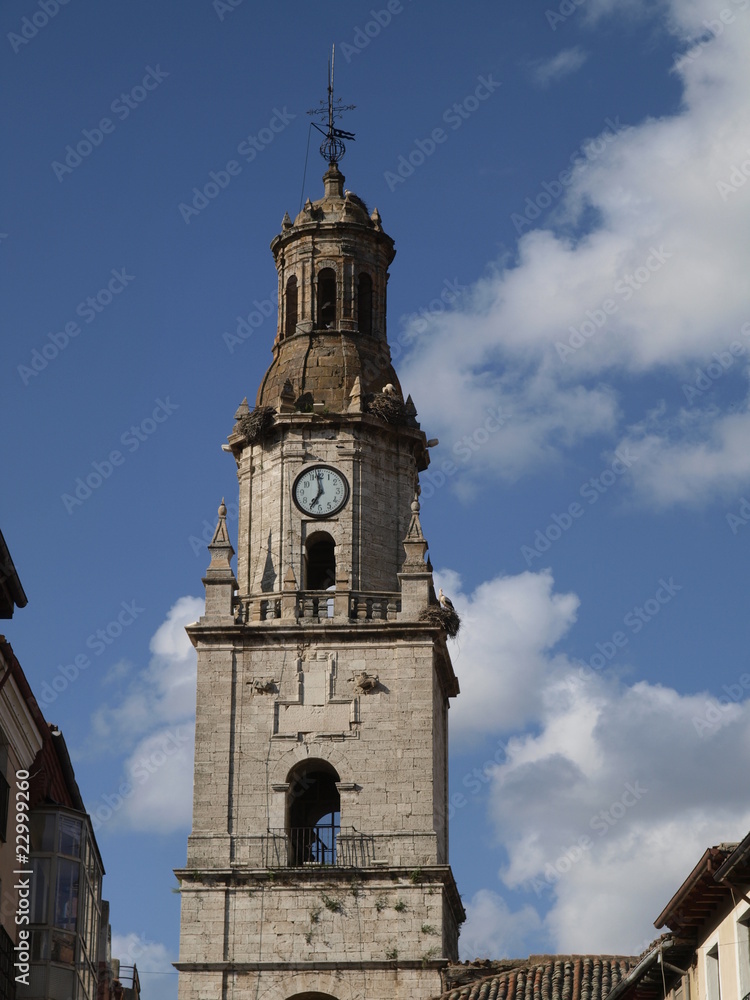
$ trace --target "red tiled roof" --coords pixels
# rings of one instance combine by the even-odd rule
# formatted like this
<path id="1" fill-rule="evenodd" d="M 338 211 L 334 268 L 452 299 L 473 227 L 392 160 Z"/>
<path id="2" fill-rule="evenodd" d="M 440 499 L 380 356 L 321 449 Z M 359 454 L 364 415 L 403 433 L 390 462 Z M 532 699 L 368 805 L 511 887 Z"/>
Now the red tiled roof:
<path id="1" fill-rule="evenodd" d="M 448 981 L 454 983 L 453 987 L 434 1000 L 604 1000 L 610 992 L 639 961 L 634 956 L 533 956 L 525 961 L 487 963 L 468 963 L 463 966 L 451 966 L 448 971 Z M 494 965 L 495 972 L 487 974 Z"/>

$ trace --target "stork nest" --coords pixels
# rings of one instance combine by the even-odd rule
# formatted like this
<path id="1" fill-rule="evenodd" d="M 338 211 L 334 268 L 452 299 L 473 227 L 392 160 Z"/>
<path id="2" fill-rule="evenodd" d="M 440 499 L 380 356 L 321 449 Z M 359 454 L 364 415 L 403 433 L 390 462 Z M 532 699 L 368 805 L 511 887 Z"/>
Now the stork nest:
<path id="1" fill-rule="evenodd" d="M 365 400 L 365 410 L 389 424 L 400 425 L 407 423 L 407 417 L 405 405 L 401 398 L 395 394 L 388 394 L 380 393 L 368 394 Z"/>
<path id="2" fill-rule="evenodd" d="M 262 440 L 268 435 L 274 424 L 275 410 L 272 406 L 260 406 L 239 419 L 237 429 L 245 438 L 248 444 L 254 444 Z"/>
<path id="3" fill-rule="evenodd" d="M 455 638 L 459 631 L 461 623 L 460 617 L 455 610 L 436 604 L 431 604 L 420 613 L 419 617 L 419 621 L 435 626 L 439 627 L 444 630 L 449 637 Z"/>

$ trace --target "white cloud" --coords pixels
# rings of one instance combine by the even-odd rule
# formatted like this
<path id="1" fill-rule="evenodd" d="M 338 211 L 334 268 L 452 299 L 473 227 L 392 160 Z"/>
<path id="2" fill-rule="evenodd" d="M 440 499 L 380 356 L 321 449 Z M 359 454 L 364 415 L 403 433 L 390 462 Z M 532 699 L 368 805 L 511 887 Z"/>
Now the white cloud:
<path id="1" fill-rule="evenodd" d="M 630 428 L 621 444 L 634 450 L 639 457 L 632 470 L 633 483 L 640 494 L 656 506 L 666 507 L 675 503 L 699 505 L 716 496 L 733 497 L 750 481 L 750 454 L 747 443 L 750 432 L 750 411 L 746 400 L 740 412 L 717 415 L 715 410 L 683 410 L 670 422 L 648 418 L 638 425 Z"/>
<path id="2" fill-rule="evenodd" d="M 169 833 L 181 828 L 190 828 L 192 813 L 193 766 L 194 756 L 194 728 L 192 722 L 162 730 L 150 735 L 140 742 L 124 764 L 125 781 L 134 789 L 134 794 L 126 798 L 121 809 L 116 816 L 117 827 L 147 832 Z"/>
<path id="3" fill-rule="evenodd" d="M 542 921 L 535 909 L 528 904 L 512 913 L 503 898 L 492 891 L 483 889 L 478 891 L 466 905 L 467 918 L 460 932 L 460 954 L 462 959 L 470 961 L 479 958 L 493 959 L 519 957 L 526 952 L 525 940 L 533 934 L 538 934 L 542 929 Z"/>
<path id="4" fill-rule="evenodd" d="M 131 970 L 122 967 L 131 967 L 136 964 L 141 979 L 141 1000 L 177 1000 L 177 974 L 171 963 L 177 956 L 171 956 L 165 945 L 159 942 L 151 942 L 134 932 L 125 934 L 112 933 L 112 957 L 120 960 L 125 985 L 127 985 L 127 974 Z"/>
<path id="5" fill-rule="evenodd" d="M 532 78 L 539 87 L 546 87 L 561 80 L 580 69 L 588 58 L 588 54 L 578 46 L 559 51 L 555 56 L 545 59 L 538 59 L 531 63 Z"/>
<path id="6" fill-rule="evenodd" d="M 555 670 L 556 661 L 549 653 L 575 621 L 579 602 L 576 595 L 552 594 L 553 580 L 549 570 L 537 574 L 529 572 L 513 577 L 499 577 L 481 585 L 469 596 L 460 591 L 460 578 L 453 574 L 438 574 L 438 583 L 449 594 L 462 620 L 462 629 L 452 654 L 462 693 L 451 709 L 451 735 L 461 743 L 480 738 L 488 733 L 510 730 L 538 717 L 544 683 Z"/>
<path id="7" fill-rule="evenodd" d="M 172 607 L 150 642 L 152 657 L 148 666 L 131 681 L 121 702 L 115 705 L 104 704 L 93 716 L 90 752 L 101 752 L 105 747 L 126 752 L 120 779 L 90 807 L 97 834 L 104 828 L 115 830 L 125 829 L 163 834 L 190 827 L 191 822 L 196 672 L 196 655 L 184 627 L 200 617 L 205 606 L 202 599 L 182 596 Z"/>
<path id="8" fill-rule="evenodd" d="M 194 597 L 182 597 L 173 605 L 164 621 L 152 638 L 150 648 L 153 655 L 147 668 L 139 673 L 129 685 L 124 696 L 116 706 L 104 704 L 93 716 L 94 746 L 96 751 L 132 746 L 135 741 L 161 723 L 172 723 L 191 718 L 195 708 L 196 655 L 184 628 L 202 615 L 205 601 Z"/>
<path id="9" fill-rule="evenodd" d="M 648 119 L 626 130 L 615 121 L 585 146 L 587 152 L 562 184 L 555 175 L 569 164 L 551 166 L 550 181 L 513 209 L 520 235 L 515 261 L 503 260 L 461 299 L 454 312 L 423 318 L 411 327 L 417 342 L 402 371 L 402 383 L 423 402 L 419 419 L 455 453 L 462 440 L 484 432 L 489 411 L 507 415 L 454 482 L 468 492 L 471 483 L 492 476 L 515 477 L 597 434 L 613 443 L 625 434 L 618 392 L 626 393 L 633 374 L 674 375 L 677 395 L 689 365 L 708 363 L 714 351 L 723 351 L 747 321 L 750 262 L 750 143 L 747 138 L 750 98 L 746 83 L 746 59 L 750 44 L 750 3 L 727 4 L 734 19 L 722 28 L 713 0 L 672 0 L 659 8 L 682 55 L 672 70 L 683 85 L 682 110 L 671 116 Z M 710 461 L 700 489 L 705 499 L 728 482 L 750 484 L 750 468 L 738 459 L 732 422 L 710 430 L 714 415 L 703 429 Z M 607 15 L 613 4 L 591 0 L 586 17 Z M 672 447 L 679 446 L 680 427 L 671 423 Z M 597 218 L 592 228 L 580 232 L 582 218 Z M 689 492 L 686 488 L 668 500 L 677 503 Z M 687 453 L 682 464 L 704 457 Z M 657 442 L 667 428 L 656 428 Z"/>
<path id="10" fill-rule="evenodd" d="M 750 808 L 737 794 L 736 775 L 750 770 L 750 674 L 728 679 L 718 699 L 705 693 L 684 695 L 671 688 L 642 681 L 627 685 L 612 670 L 599 673 L 555 651 L 575 621 L 576 595 L 555 593 L 550 571 L 491 580 L 467 596 L 455 591 L 466 628 L 455 660 L 462 691 L 450 713 L 460 740 L 475 729 L 502 742 L 503 750 L 487 768 L 489 783 L 476 780 L 474 793 L 486 788 L 493 828 L 508 857 L 500 878 L 509 889 L 531 892 L 546 912 L 545 927 L 556 951 L 638 953 L 653 921 L 709 845 L 743 837 L 750 826 Z M 458 585 L 455 577 L 444 576 L 445 584 Z M 499 907 L 499 927 L 507 914 Z"/>

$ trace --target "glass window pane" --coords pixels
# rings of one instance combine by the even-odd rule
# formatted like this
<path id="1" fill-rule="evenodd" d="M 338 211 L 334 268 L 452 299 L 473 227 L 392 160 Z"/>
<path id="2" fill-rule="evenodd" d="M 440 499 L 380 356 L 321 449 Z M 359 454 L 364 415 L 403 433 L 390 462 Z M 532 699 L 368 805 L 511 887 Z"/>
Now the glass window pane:
<path id="1" fill-rule="evenodd" d="M 30 935 L 31 957 L 31 961 L 45 961 L 49 959 L 49 935 L 48 931 L 32 930 Z"/>
<path id="2" fill-rule="evenodd" d="M 31 849 L 35 852 L 54 852 L 54 844 L 55 815 L 50 813 L 30 813 L 30 827 Z"/>
<path id="3" fill-rule="evenodd" d="M 94 961 L 97 957 L 95 953 L 98 942 L 98 931 L 99 915 L 95 900 L 92 893 L 90 898 L 89 921 L 86 931 L 87 939 L 87 948 L 89 955 Z"/>
<path id="4" fill-rule="evenodd" d="M 55 897 L 54 925 L 69 931 L 75 931 L 77 918 L 79 883 L 79 863 L 60 858 L 57 864 L 57 881 Z"/>
<path id="5" fill-rule="evenodd" d="M 45 858 L 34 858 L 30 861 L 33 872 L 31 879 L 32 894 L 30 919 L 32 924 L 43 924 L 47 922 L 49 887 L 50 860 Z"/>
<path id="6" fill-rule="evenodd" d="M 80 857 L 81 839 L 81 821 L 62 815 L 60 816 L 59 839 L 58 851 L 62 854 L 78 858 Z"/>
<path id="7" fill-rule="evenodd" d="M 46 973 L 47 967 L 43 965 L 31 965 L 29 979 L 29 986 L 19 983 L 16 988 L 16 997 L 19 999 L 29 997 L 34 998 L 47 996 L 46 989 Z"/>
<path id="8" fill-rule="evenodd" d="M 50 966 L 49 971 L 49 993 L 45 995 L 51 1000 L 70 1000 L 70 998 L 75 996 L 74 989 L 74 972 Z"/>
<path id="9" fill-rule="evenodd" d="M 54 929 L 51 933 L 51 961 L 69 965 L 73 965 L 75 956 L 75 935 L 70 933 Z"/>

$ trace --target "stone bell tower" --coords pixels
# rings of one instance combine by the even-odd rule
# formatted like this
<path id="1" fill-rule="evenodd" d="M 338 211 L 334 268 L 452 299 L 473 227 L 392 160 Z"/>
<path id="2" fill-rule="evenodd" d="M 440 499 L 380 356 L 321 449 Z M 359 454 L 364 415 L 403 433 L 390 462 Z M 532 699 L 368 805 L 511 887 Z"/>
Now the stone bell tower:
<path id="1" fill-rule="evenodd" d="M 210 549 L 205 615 L 187 630 L 198 654 L 193 825 L 181 881 L 180 1000 L 303 1000 L 425 1000 L 442 992 L 441 970 L 457 956 L 458 928 L 465 915 L 448 862 L 447 716 L 449 699 L 458 693 L 419 519 L 418 474 L 430 461 L 411 398 L 403 399 L 386 340 L 386 287 L 395 248 L 377 213 L 344 188 L 344 178 L 331 154 L 321 199 L 306 204 L 293 223 L 287 215 L 271 245 L 279 277 L 279 315 L 273 357 L 252 409 L 243 401 L 227 444 L 237 463 L 240 500 L 236 577 L 223 503 Z"/>

